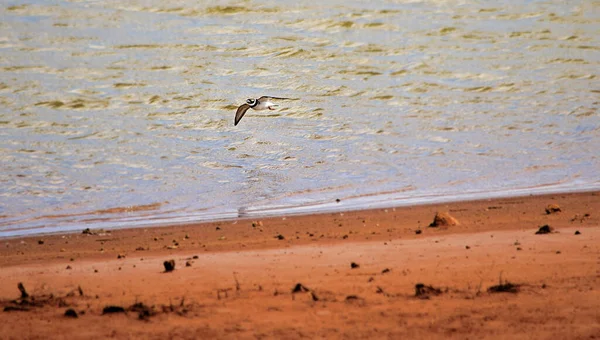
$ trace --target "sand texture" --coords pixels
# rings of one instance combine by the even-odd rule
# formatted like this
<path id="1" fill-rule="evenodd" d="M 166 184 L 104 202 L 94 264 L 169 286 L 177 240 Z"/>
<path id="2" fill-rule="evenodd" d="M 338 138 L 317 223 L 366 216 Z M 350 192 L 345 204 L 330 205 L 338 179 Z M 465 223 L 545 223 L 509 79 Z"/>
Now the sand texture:
<path id="1" fill-rule="evenodd" d="M 546 339 L 600 339 L 600 192 L 510 198 L 420 206 L 235 221 L 107 231 L 97 230 L 61 235 L 1 239 L 0 255 L 0 339 L 96 338 L 141 339 L 196 339 L 205 338 L 256 339 L 338 338 L 361 339 L 469 338 Z M 451 222 L 437 221 L 444 217 Z"/>

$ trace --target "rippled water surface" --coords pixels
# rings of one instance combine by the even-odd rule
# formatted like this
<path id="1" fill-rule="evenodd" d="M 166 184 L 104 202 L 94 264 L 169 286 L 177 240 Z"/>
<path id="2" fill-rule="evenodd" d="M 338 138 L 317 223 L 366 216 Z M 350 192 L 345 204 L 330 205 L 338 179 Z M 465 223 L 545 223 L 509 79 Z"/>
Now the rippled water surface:
<path id="1" fill-rule="evenodd" d="M 0 6 L 0 152 L 3 161 L 0 176 L 0 236 L 70 230 L 87 226 L 114 227 L 254 215 L 269 212 L 292 212 L 404 203 L 438 198 L 547 190 L 579 190 L 600 187 L 600 122 L 598 109 L 600 100 L 600 1 L 592 1 L 264 1 L 225 2 L 136 0 L 102 1 L 33 1 L 3 2 Z M 299 98 L 281 103 L 280 111 L 249 112 L 237 127 L 232 126 L 235 109 L 247 99 L 265 95 Z"/>

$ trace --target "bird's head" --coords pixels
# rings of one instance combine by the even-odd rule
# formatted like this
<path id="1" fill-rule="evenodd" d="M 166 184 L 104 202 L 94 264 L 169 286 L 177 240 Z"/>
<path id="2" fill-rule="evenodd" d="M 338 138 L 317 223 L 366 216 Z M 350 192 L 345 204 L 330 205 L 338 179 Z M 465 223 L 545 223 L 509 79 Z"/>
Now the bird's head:
<path id="1" fill-rule="evenodd" d="M 248 104 L 251 106 L 254 106 L 256 104 L 257 100 L 255 99 L 247 99 L 246 102 Z"/>

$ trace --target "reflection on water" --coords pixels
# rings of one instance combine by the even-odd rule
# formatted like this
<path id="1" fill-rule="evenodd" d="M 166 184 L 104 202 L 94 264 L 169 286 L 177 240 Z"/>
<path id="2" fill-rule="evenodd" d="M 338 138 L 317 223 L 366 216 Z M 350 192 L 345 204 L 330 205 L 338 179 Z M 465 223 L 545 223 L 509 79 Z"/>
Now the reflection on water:
<path id="1" fill-rule="evenodd" d="M 106 227 L 224 217 L 251 216 L 254 210 L 341 208 L 349 201 L 359 205 L 385 200 L 399 204 L 421 197 L 451 196 L 471 192 L 502 192 L 522 188 L 560 187 L 565 190 L 598 187 L 600 131 L 598 82 L 600 5 L 595 1 L 535 1 L 506 3 L 446 1 L 375 2 L 349 1 L 221 1 L 217 6 L 185 0 L 171 2 L 143 0 L 53 2 L 36 0 L 24 4 L 10 1 L 0 6 L 0 135 L 2 163 L 0 198 L 0 236 L 29 232 L 61 231 L 96 224 Z M 234 109 L 248 98 L 263 95 L 301 98 L 274 112 L 249 112 L 237 127 L 233 126 Z"/>

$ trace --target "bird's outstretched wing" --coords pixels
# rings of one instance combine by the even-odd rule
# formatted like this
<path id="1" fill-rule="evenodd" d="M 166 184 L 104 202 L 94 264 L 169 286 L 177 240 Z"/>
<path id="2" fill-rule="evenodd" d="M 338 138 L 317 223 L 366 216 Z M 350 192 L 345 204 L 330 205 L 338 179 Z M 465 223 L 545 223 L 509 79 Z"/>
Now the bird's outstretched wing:
<path id="1" fill-rule="evenodd" d="M 236 126 L 242 118 L 248 109 L 250 109 L 250 105 L 246 104 L 241 104 L 243 105 L 239 106 L 236 112 L 235 118 L 234 121 L 234 126 Z"/>
<path id="2" fill-rule="evenodd" d="M 258 100 L 259 102 L 262 101 L 273 99 L 280 100 L 293 100 L 293 98 L 274 97 L 272 96 L 261 96 Z"/>

